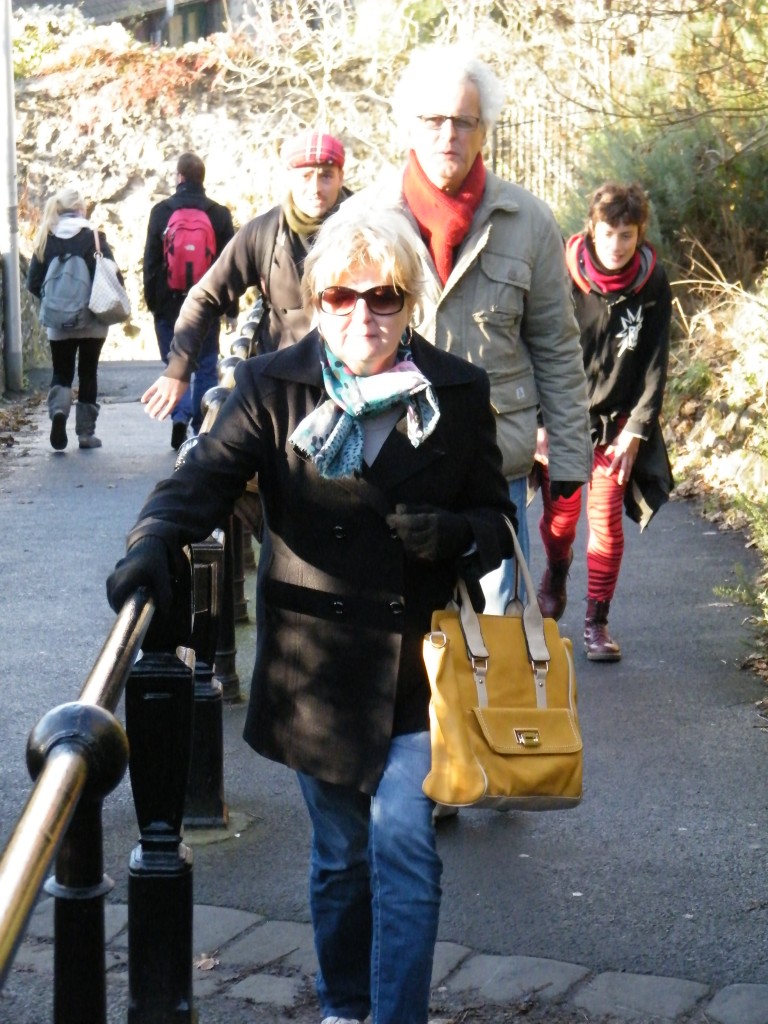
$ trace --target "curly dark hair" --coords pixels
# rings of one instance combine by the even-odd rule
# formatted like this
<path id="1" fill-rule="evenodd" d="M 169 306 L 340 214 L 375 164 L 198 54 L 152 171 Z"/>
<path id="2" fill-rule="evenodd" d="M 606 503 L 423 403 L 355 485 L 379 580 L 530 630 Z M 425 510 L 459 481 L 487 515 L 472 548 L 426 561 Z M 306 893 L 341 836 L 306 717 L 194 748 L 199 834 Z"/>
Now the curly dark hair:
<path id="1" fill-rule="evenodd" d="M 637 225 L 639 229 L 638 242 L 643 241 L 649 218 L 649 200 L 643 188 L 638 182 L 627 184 L 609 181 L 599 186 L 591 196 L 586 223 L 586 230 L 590 236 L 594 237 L 594 227 L 597 221 L 603 221 L 615 227 L 621 224 Z"/>

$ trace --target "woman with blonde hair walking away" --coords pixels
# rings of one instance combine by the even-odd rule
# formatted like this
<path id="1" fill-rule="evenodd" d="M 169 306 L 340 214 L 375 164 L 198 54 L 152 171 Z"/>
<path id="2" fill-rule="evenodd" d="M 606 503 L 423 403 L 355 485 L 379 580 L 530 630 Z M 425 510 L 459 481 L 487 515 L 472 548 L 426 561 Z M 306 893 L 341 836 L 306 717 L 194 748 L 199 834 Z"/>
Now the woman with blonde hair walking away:
<path id="1" fill-rule="evenodd" d="M 57 452 L 65 449 L 68 442 L 66 427 L 72 401 L 72 388 L 77 363 L 78 390 L 75 414 L 75 426 L 80 449 L 99 448 L 103 442 L 94 434 L 99 408 L 97 401 L 97 371 L 100 354 L 109 329 L 88 310 L 90 291 L 85 282 L 83 303 L 72 288 L 68 312 L 59 304 L 57 313 L 45 314 L 45 299 L 41 304 L 41 322 L 46 326 L 52 361 L 52 376 L 48 398 L 48 407 L 51 424 L 50 442 Z M 96 238 L 94 229 L 87 218 L 85 201 L 78 188 L 70 186 L 61 189 L 46 202 L 25 285 L 38 299 L 55 286 L 47 276 L 52 263 L 58 257 L 56 268 L 62 267 L 71 257 L 82 257 L 92 282 L 95 269 Z M 105 258 L 114 259 L 103 232 L 99 231 L 99 248 Z"/>

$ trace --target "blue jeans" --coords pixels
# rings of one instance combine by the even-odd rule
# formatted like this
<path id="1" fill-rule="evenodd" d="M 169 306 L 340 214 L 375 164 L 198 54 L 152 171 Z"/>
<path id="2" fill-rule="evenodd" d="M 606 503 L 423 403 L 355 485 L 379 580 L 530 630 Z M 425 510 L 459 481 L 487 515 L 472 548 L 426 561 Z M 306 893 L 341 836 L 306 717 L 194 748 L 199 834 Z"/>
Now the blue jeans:
<path id="1" fill-rule="evenodd" d="M 421 785 L 430 767 L 430 740 L 428 731 L 393 737 L 382 779 L 373 797 L 351 788 L 330 784 L 299 773 L 298 779 L 314 827 L 310 868 L 310 902 L 319 970 L 316 983 L 322 1016 L 339 1016 L 363 1021 L 370 1011 L 372 1024 L 427 1024 L 431 978 L 439 915 L 442 865 L 437 849 L 431 814 L 434 804 L 422 792 Z"/>
<path id="2" fill-rule="evenodd" d="M 487 574 L 480 580 L 486 602 L 485 613 L 503 615 L 508 602 L 513 597 L 515 564 L 514 559 L 509 559 L 502 562 L 498 568 Z M 530 568 L 530 543 L 526 512 L 528 483 L 527 476 L 508 480 L 510 500 L 516 505 L 518 524 L 517 535 L 524 559 Z M 524 602 L 526 598 L 526 589 L 521 577 L 520 584 L 520 597 Z"/>
<path id="3" fill-rule="evenodd" d="M 172 412 L 171 417 L 173 422 L 191 423 L 194 431 L 198 432 L 204 418 L 201 407 L 202 398 L 206 391 L 218 384 L 217 366 L 220 353 L 219 347 L 220 321 L 217 317 L 213 322 L 203 342 L 198 358 L 198 365 L 192 376 L 191 385 Z M 155 318 L 155 330 L 161 356 L 164 363 L 168 365 L 168 357 L 174 329 L 174 322 Z"/>

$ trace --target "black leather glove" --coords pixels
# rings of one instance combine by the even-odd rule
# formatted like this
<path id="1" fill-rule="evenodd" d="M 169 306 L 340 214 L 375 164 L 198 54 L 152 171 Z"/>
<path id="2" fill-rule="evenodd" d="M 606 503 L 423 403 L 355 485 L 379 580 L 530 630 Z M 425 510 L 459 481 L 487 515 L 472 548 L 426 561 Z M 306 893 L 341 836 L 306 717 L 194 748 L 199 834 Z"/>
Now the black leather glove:
<path id="1" fill-rule="evenodd" d="M 168 546 L 158 537 L 150 535 L 141 538 L 132 545 L 124 558 L 118 561 L 106 584 L 108 603 L 117 613 L 138 587 L 147 586 L 158 610 L 169 608 L 172 602 L 173 591 Z"/>
<path id="2" fill-rule="evenodd" d="M 570 481 L 562 481 L 550 480 L 550 495 L 553 500 L 560 498 L 568 499 L 582 486 L 582 482 Z"/>
<path id="3" fill-rule="evenodd" d="M 412 557 L 428 561 L 446 560 L 457 557 L 472 545 L 473 533 L 469 522 L 464 516 L 429 506 L 414 506 L 398 503 L 394 512 L 386 516 L 386 521 L 391 530 L 402 542 L 407 554 Z"/>

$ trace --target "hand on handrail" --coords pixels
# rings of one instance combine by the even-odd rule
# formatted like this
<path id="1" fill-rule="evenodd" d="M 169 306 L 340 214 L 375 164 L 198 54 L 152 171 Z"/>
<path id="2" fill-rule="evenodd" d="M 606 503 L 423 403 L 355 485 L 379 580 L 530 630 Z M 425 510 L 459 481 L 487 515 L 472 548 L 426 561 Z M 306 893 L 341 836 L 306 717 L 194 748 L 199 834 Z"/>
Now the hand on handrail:
<path id="1" fill-rule="evenodd" d="M 172 604 L 173 586 L 168 547 L 161 538 L 153 535 L 146 535 L 133 544 L 124 558 L 120 559 L 106 582 L 107 600 L 111 606 L 117 613 L 139 587 L 146 586 L 158 610 L 168 609 Z"/>

